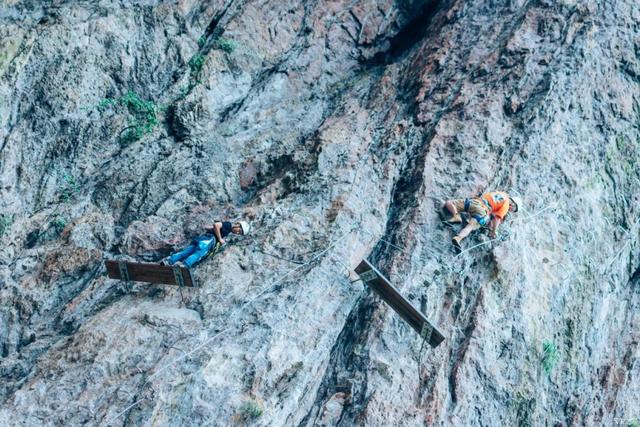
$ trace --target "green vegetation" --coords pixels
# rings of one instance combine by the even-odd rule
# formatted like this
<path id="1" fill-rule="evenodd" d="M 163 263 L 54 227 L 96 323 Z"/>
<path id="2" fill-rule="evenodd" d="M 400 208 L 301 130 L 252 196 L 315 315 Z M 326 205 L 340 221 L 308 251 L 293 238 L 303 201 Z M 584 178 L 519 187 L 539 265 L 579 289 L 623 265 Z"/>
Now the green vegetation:
<path id="1" fill-rule="evenodd" d="M 99 102 L 97 107 L 100 111 L 109 108 L 125 107 L 130 117 L 128 125 L 121 130 L 119 136 L 121 144 L 126 146 L 139 140 L 146 135 L 152 133 L 159 122 L 158 113 L 163 111 L 163 108 L 158 106 L 152 101 L 144 100 L 138 93 L 129 90 L 125 95 L 119 98 L 106 98 Z M 195 87 L 202 82 L 198 78 L 206 62 L 206 56 L 199 52 L 189 59 L 188 64 L 190 72 L 190 83 L 185 87 L 181 88 L 177 96 L 171 103 L 184 99 L 191 91 Z M 229 53 L 233 52 L 236 47 L 236 43 L 229 39 L 221 37 L 216 37 L 213 43 L 213 48 Z M 202 36 L 197 40 L 199 48 L 203 48 L 207 41 L 206 36 Z"/>
<path id="2" fill-rule="evenodd" d="M 202 54 L 198 53 L 191 58 L 188 63 L 189 67 L 190 67 L 191 73 L 192 76 L 196 76 L 201 71 L 203 66 L 205 62 L 205 58 Z"/>
<path id="3" fill-rule="evenodd" d="M 262 410 L 259 405 L 255 402 L 251 400 L 246 401 L 240 406 L 239 411 L 240 416 L 245 420 L 249 420 L 257 418 L 262 415 Z"/>
<path id="4" fill-rule="evenodd" d="M 0 238 L 4 236 L 5 232 L 10 228 L 13 222 L 13 215 L 9 214 L 0 214 Z"/>
<path id="5" fill-rule="evenodd" d="M 68 219 L 58 215 L 46 224 L 46 230 L 44 226 L 27 233 L 25 245 L 28 248 L 32 248 L 39 243 L 45 242 L 59 237 L 62 232 L 68 224 Z"/>
<path id="6" fill-rule="evenodd" d="M 638 418 L 634 418 L 628 421 L 628 427 L 640 427 L 640 420 L 636 419 Z"/>
<path id="7" fill-rule="evenodd" d="M 98 108 L 103 109 L 110 107 L 121 106 L 126 108 L 131 118 L 128 126 L 121 131 L 120 136 L 123 143 L 127 145 L 138 140 L 153 131 L 158 122 L 157 114 L 159 109 L 157 105 L 152 101 L 143 100 L 136 92 L 128 91 L 125 95 L 117 99 L 106 98 L 99 103 Z"/>
<path id="8" fill-rule="evenodd" d="M 229 39 L 223 37 L 219 37 L 215 39 L 213 46 L 216 50 L 217 49 L 221 50 L 227 53 L 231 53 L 235 50 L 236 46 L 235 42 Z"/>
<path id="9" fill-rule="evenodd" d="M 124 146 L 129 145 L 135 142 L 143 137 L 147 132 L 145 132 L 143 127 L 134 124 L 124 129 L 121 133 L 121 141 Z"/>
<path id="10" fill-rule="evenodd" d="M 80 185 L 76 178 L 72 174 L 65 173 L 63 176 L 63 185 L 60 189 L 59 193 L 60 197 L 63 202 L 67 202 L 71 200 L 75 195 L 79 193 L 80 189 Z"/>
<path id="11" fill-rule="evenodd" d="M 134 92 L 128 91 L 119 101 L 121 105 L 125 106 L 130 114 L 133 118 L 129 127 L 123 135 L 124 141 L 129 143 L 137 141 L 143 136 L 152 132 L 155 127 L 158 123 L 157 114 L 157 107 L 155 103 L 151 101 L 145 101 L 141 99 L 139 95 Z"/>
<path id="12" fill-rule="evenodd" d="M 196 86 L 192 84 L 188 84 L 190 85 L 185 86 L 180 89 L 180 92 L 178 98 L 179 100 L 182 99 L 188 95 L 188 93 Z"/>
<path id="13" fill-rule="evenodd" d="M 547 375 L 551 375 L 550 374 L 558 360 L 558 356 L 557 349 L 556 345 L 552 342 L 545 340 L 543 343 L 543 353 L 542 364 L 543 368 Z"/>
<path id="14" fill-rule="evenodd" d="M 53 230 L 55 234 L 56 235 L 60 235 L 66 226 L 67 224 L 67 220 L 61 217 L 56 217 L 55 219 L 50 222 L 50 226 Z"/>
<path id="15" fill-rule="evenodd" d="M 99 110 L 100 109 L 104 109 L 118 104 L 118 101 L 114 99 L 106 98 L 107 99 L 103 99 L 98 105 Z"/>

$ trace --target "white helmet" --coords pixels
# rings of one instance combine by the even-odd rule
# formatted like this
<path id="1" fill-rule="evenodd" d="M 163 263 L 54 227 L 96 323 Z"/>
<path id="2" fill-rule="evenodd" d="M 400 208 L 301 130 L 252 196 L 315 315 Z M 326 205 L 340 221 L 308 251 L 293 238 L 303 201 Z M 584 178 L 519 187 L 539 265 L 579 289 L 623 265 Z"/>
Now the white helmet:
<path id="1" fill-rule="evenodd" d="M 242 234 L 245 235 L 247 235 L 251 230 L 250 224 L 244 221 L 239 221 L 239 224 L 242 230 Z"/>
<path id="2" fill-rule="evenodd" d="M 523 208 L 523 203 L 521 198 L 516 196 L 510 196 L 510 202 L 514 205 L 515 209 L 514 212 L 517 212 Z"/>

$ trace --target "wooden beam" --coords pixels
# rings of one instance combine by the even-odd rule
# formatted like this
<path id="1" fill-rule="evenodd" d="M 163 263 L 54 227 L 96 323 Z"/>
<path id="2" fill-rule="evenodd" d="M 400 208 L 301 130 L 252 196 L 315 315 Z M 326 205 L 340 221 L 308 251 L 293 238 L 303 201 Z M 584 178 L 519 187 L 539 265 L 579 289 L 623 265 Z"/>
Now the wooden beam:
<path id="1" fill-rule="evenodd" d="M 129 281 L 140 281 L 149 283 L 193 287 L 194 285 L 189 269 L 181 267 L 162 266 L 158 264 L 146 263 L 138 263 L 110 260 L 112 261 L 105 261 L 108 276 L 113 279 Z"/>
<path id="2" fill-rule="evenodd" d="M 356 267 L 355 271 L 368 286 L 372 289 L 422 337 L 434 348 L 438 346 L 445 338 L 439 330 L 429 322 L 427 318 L 406 299 L 400 293 L 389 281 L 387 278 L 365 259 Z"/>

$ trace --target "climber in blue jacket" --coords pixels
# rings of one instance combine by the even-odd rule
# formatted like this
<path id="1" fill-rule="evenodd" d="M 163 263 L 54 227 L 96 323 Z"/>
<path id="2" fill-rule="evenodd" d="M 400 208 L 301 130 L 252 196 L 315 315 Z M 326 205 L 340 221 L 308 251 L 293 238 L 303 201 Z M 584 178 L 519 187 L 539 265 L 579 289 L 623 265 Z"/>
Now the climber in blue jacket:
<path id="1" fill-rule="evenodd" d="M 189 268 L 201 261 L 215 248 L 217 244 L 223 245 L 226 243 L 225 239 L 229 234 L 246 235 L 250 232 L 250 226 L 246 221 L 241 221 L 234 223 L 226 221 L 216 222 L 209 228 L 205 228 L 206 233 L 193 239 L 190 245 L 164 259 L 159 263 L 162 265 L 175 265 Z"/>

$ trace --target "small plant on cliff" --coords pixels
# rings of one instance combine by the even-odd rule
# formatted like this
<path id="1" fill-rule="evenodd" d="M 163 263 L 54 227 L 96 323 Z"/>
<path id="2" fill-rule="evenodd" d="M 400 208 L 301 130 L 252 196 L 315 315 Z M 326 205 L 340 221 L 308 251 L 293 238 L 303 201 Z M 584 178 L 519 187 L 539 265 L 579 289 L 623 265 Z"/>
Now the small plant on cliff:
<path id="1" fill-rule="evenodd" d="M 80 185 L 76 178 L 72 174 L 65 173 L 62 178 L 63 184 L 59 191 L 60 197 L 63 202 L 67 202 L 71 200 L 75 195 L 79 193 L 80 189 Z"/>
<path id="2" fill-rule="evenodd" d="M 158 106 L 152 101 L 143 100 L 136 92 L 128 91 L 125 95 L 117 99 L 107 98 L 103 100 L 99 103 L 98 108 L 102 109 L 119 105 L 126 108 L 131 118 L 127 127 L 120 132 L 121 142 L 127 145 L 138 140 L 147 134 L 151 133 L 158 123 Z"/>
<path id="3" fill-rule="evenodd" d="M 190 68 L 192 76 L 197 76 L 200 72 L 205 62 L 205 57 L 201 54 L 199 53 L 195 55 L 189 60 L 188 64 Z"/>
<path id="4" fill-rule="evenodd" d="M 56 235 L 60 235 L 66 226 L 67 224 L 67 220 L 61 217 L 56 217 L 50 224 L 55 234 Z"/>
<path id="5" fill-rule="evenodd" d="M 549 375 L 553 369 L 558 359 L 557 347 L 554 343 L 546 340 L 543 343 L 543 351 L 542 364 L 543 368 L 547 375 Z"/>
<path id="6" fill-rule="evenodd" d="M 146 134 L 151 133 L 158 123 L 157 114 L 157 107 L 154 102 L 142 100 L 137 93 L 129 91 L 120 99 L 120 103 L 127 108 L 129 113 L 133 116 L 128 134 L 122 136 L 131 142 L 136 141 Z"/>
<path id="7" fill-rule="evenodd" d="M 229 39 L 223 37 L 219 37 L 215 39 L 213 47 L 217 49 L 221 50 L 227 53 L 231 53 L 235 50 L 236 46 L 235 42 Z"/>
<path id="8" fill-rule="evenodd" d="M 239 408 L 239 414 L 242 419 L 246 421 L 260 417 L 262 414 L 262 410 L 259 405 L 254 401 L 250 400 L 244 402 Z"/>
<path id="9" fill-rule="evenodd" d="M 0 214 L 0 238 L 2 237 L 11 226 L 13 222 L 13 215 L 9 214 Z"/>

